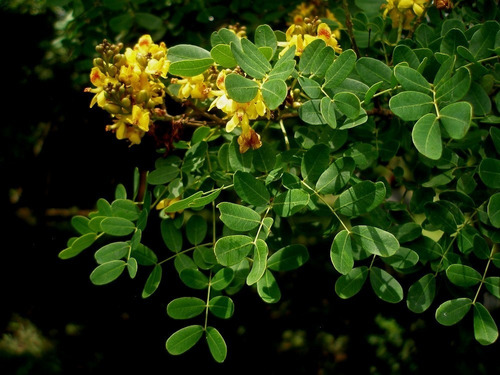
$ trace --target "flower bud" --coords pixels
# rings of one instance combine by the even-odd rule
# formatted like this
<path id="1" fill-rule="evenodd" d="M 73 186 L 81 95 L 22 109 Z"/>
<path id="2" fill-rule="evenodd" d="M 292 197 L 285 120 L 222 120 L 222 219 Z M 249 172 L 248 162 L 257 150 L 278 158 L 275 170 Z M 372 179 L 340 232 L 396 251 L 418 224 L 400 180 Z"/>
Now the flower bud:
<path id="1" fill-rule="evenodd" d="M 93 65 L 102 69 L 103 71 L 104 69 L 104 62 L 102 58 L 94 58 L 93 61 Z"/>
<path id="2" fill-rule="evenodd" d="M 124 55 L 122 54 L 116 54 L 113 58 L 113 64 L 118 68 L 122 66 L 126 61 L 126 59 Z"/>
<path id="3" fill-rule="evenodd" d="M 104 46 L 102 44 L 98 44 L 100 45 L 97 45 L 95 49 L 96 49 L 96 53 L 97 51 L 100 55 L 101 54 L 104 52 Z"/>
<path id="4" fill-rule="evenodd" d="M 117 76 L 116 75 L 118 71 L 118 68 L 115 66 L 113 65 L 109 67 L 108 72 L 111 77 Z"/>
<path id="5" fill-rule="evenodd" d="M 149 101 L 150 97 L 149 93 L 145 90 L 141 90 L 136 96 L 136 101 L 138 104 L 143 103 Z"/>
<path id="6" fill-rule="evenodd" d="M 126 97 L 122 99 L 121 102 L 122 107 L 129 108 L 131 106 L 131 102 L 130 98 Z"/>
<path id="7" fill-rule="evenodd" d="M 147 66 L 147 58 L 143 55 L 139 53 L 137 53 L 136 57 L 136 61 L 142 66 L 144 67 Z"/>
<path id="8" fill-rule="evenodd" d="M 116 114 L 121 113 L 121 107 L 115 104 L 109 103 L 108 103 L 102 108 L 108 112 L 112 114 Z"/>
<path id="9" fill-rule="evenodd" d="M 149 100 L 147 103 L 146 108 L 151 109 L 153 109 L 156 105 L 156 104 L 153 100 Z"/>

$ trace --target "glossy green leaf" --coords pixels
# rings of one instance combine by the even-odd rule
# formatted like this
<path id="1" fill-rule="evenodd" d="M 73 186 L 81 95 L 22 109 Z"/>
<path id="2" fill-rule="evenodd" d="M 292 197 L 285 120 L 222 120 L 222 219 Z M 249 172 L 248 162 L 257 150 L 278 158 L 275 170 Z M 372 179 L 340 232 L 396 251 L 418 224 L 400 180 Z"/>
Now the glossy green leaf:
<path id="1" fill-rule="evenodd" d="M 403 290 L 399 282 L 391 275 L 388 272 L 377 267 L 372 267 L 370 270 L 370 274 L 369 276 L 371 285 L 373 290 L 378 297 L 384 301 L 391 303 L 396 303 L 400 302 L 403 298 Z"/>
<path id="2" fill-rule="evenodd" d="M 458 69 L 454 75 L 450 79 L 441 81 L 441 82 L 436 88 L 435 94 L 436 100 L 439 104 L 444 105 L 442 104 L 452 103 L 461 99 L 465 96 L 469 89 L 471 81 L 471 76 L 470 72 L 467 68 L 463 67 Z"/>
<path id="3" fill-rule="evenodd" d="M 255 45 L 258 47 L 262 47 L 265 46 L 270 47 L 275 53 L 277 46 L 277 39 L 275 33 L 269 25 L 263 24 L 265 25 L 260 25 L 256 28 L 254 36 Z"/>
<path id="4" fill-rule="evenodd" d="M 320 176 L 316 184 L 316 189 L 318 193 L 323 194 L 338 193 L 349 181 L 355 169 L 355 164 L 353 159 L 349 157 L 343 157 L 334 161 Z"/>
<path id="5" fill-rule="evenodd" d="M 269 303 L 275 303 L 279 301 L 281 297 L 281 292 L 274 276 L 271 271 L 267 270 L 257 283 L 257 291 L 260 297 L 264 302 Z"/>
<path id="6" fill-rule="evenodd" d="M 249 254 L 253 247 L 253 241 L 250 237 L 242 235 L 232 235 L 223 237 L 218 240 L 215 245 L 215 254 L 218 261 L 221 265 L 226 266 L 231 266 L 239 263 Z"/>
<path id="7" fill-rule="evenodd" d="M 364 250 L 369 252 L 371 254 L 378 255 L 384 257 L 394 255 L 399 248 L 399 243 L 394 235 L 379 228 L 371 226 L 360 225 L 352 227 L 351 232 L 351 236 L 353 241 Z"/>
<path id="8" fill-rule="evenodd" d="M 268 258 L 267 265 L 268 269 L 275 271 L 289 271 L 298 268 L 307 262 L 309 258 L 309 254 L 307 249 L 305 246 L 298 244 L 292 244 L 284 247 L 277 251 Z"/>
<path id="9" fill-rule="evenodd" d="M 193 347 L 199 340 L 202 337 L 204 329 L 201 325 L 192 325 L 183 328 L 177 331 L 169 337 L 166 343 L 166 348 L 168 352 L 172 355 L 178 355 L 182 354 Z"/>
<path id="10" fill-rule="evenodd" d="M 317 77 L 322 78 L 335 59 L 335 53 L 334 49 L 330 46 L 326 46 L 326 47 L 319 51 L 312 59 L 310 70 L 311 77 Z"/>
<path id="11" fill-rule="evenodd" d="M 310 199 L 309 194 L 300 189 L 292 189 L 281 193 L 274 199 L 273 204 L 273 210 L 279 215 L 283 217 L 288 217 L 293 215 L 298 212 L 308 204 Z"/>
<path id="12" fill-rule="evenodd" d="M 209 326 L 206 329 L 206 338 L 209 349 L 212 356 L 216 362 L 221 363 L 225 361 L 227 354 L 227 346 L 222 336 L 216 328 Z"/>
<path id="13" fill-rule="evenodd" d="M 249 75 L 255 78 L 260 79 L 264 78 L 266 73 L 271 70 L 271 66 L 266 58 L 258 49 L 254 44 L 244 37 L 241 41 L 241 49 L 237 44 L 233 43 L 230 44 L 233 55 L 239 66 Z"/>
<path id="14" fill-rule="evenodd" d="M 446 270 L 446 274 L 448 279 L 454 284 L 459 286 L 466 287 L 473 286 L 481 282 L 482 278 L 481 274 L 471 267 L 465 265 L 459 264 L 451 264 Z"/>
<path id="15" fill-rule="evenodd" d="M 237 63 L 232 53 L 230 45 L 225 44 L 219 44 L 214 46 L 210 52 L 211 56 L 216 63 L 226 68 L 234 68 L 237 64 Z"/>
<path id="16" fill-rule="evenodd" d="M 491 158 L 484 158 L 481 162 L 479 166 L 479 175 L 484 184 L 488 187 L 496 189 L 500 188 L 500 160 Z"/>
<path id="17" fill-rule="evenodd" d="M 317 99 L 313 99 L 305 102 L 300 106 L 298 111 L 300 119 L 306 123 L 312 125 L 322 125 L 326 123 L 326 122 L 321 113 L 321 100 Z"/>
<path id="18" fill-rule="evenodd" d="M 441 42 L 440 48 L 440 52 L 450 55 L 457 54 L 456 50 L 458 46 L 468 46 L 468 42 L 466 37 L 464 33 L 460 30 L 456 28 L 452 28 L 445 34 Z"/>
<path id="19" fill-rule="evenodd" d="M 192 269 L 198 269 L 198 265 L 194 262 L 193 258 L 183 253 L 180 253 L 176 255 L 174 262 L 174 266 L 176 270 L 179 274 L 185 269 L 191 268 Z"/>
<path id="20" fill-rule="evenodd" d="M 414 266 L 418 263 L 419 259 L 418 254 L 414 251 L 408 248 L 400 247 L 396 252 L 396 253 L 388 257 L 384 257 L 383 260 L 385 263 L 398 270 L 403 270 Z"/>
<path id="21" fill-rule="evenodd" d="M 498 39 L 499 26 L 498 22 L 494 20 L 491 20 L 484 22 L 472 36 L 470 40 L 470 50 L 476 60 L 482 59 L 487 57 L 493 54 L 491 50 L 495 48 L 495 35 Z"/>
<path id="22" fill-rule="evenodd" d="M 255 211 L 248 207 L 228 202 L 223 202 L 216 206 L 221 213 L 220 218 L 223 223 L 228 227 L 233 230 L 242 232 L 249 231 L 255 228 L 260 224 L 261 220 L 261 216 Z"/>
<path id="23" fill-rule="evenodd" d="M 249 173 L 241 171 L 237 171 L 234 175 L 234 179 L 233 179 L 235 191 L 242 200 L 248 203 L 256 206 L 260 206 L 265 205 L 269 203 L 270 195 L 263 182 L 259 180 Z"/>
<path id="24" fill-rule="evenodd" d="M 489 345 L 494 343 L 497 339 L 499 334 L 498 329 L 494 320 L 488 310 L 481 303 L 477 302 L 474 305 L 474 313 L 473 318 L 474 332 L 474 336 L 477 341 L 482 345 Z"/>
<path id="25" fill-rule="evenodd" d="M 323 97 L 321 100 L 320 105 L 320 111 L 322 116 L 325 121 L 332 129 L 336 129 L 337 127 L 336 111 L 335 110 L 336 108 L 334 102 L 330 100 L 331 99 L 327 97 Z"/>
<path id="26" fill-rule="evenodd" d="M 216 296 L 210 300 L 208 306 L 211 313 L 218 317 L 222 319 L 228 319 L 233 315 L 234 311 L 234 304 L 231 298 L 224 296 Z"/>
<path id="27" fill-rule="evenodd" d="M 161 265 L 157 264 L 156 264 L 147 279 L 144 288 L 142 292 L 142 298 L 146 298 L 152 295 L 157 289 L 161 281 L 162 275 L 162 269 Z"/>
<path id="28" fill-rule="evenodd" d="M 329 147 L 324 144 L 318 144 L 313 146 L 307 151 L 302 159 L 301 168 L 301 174 L 305 182 L 309 184 L 314 185 L 320 176 L 323 172 L 328 166 L 330 161 L 329 158 Z"/>
<path id="29" fill-rule="evenodd" d="M 88 233 L 79 237 L 67 248 L 61 251 L 58 255 L 59 258 L 64 260 L 69 259 L 79 254 L 84 250 L 88 248 L 96 241 L 97 237 L 97 233 Z"/>
<path id="30" fill-rule="evenodd" d="M 334 203 L 334 209 L 343 215 L 353 217 L 368 212 L 380 204 L 385 198 L 385 185 L 381 182 L 376 184 L 370 181 L 362 181 L 342 193 Z M 381 195 L 382 191 L 383 189 L 383 196 Z"/>
<path id="31" fill-rule="evenodd" d="M 126 262 L 122 260 L 113 260 L 102 264 L 95 268 L 91 274 L 90 277 L 91 282 L 96 285 L 102 285 L 107 284 L 117 279 L 123 272 L 126 266 Z"/>
<path id="32" fill-rule="evenodd" d="M 182 250 L 183 244 L 183 237 L 181 231 L 176 227 L 175 222 L 171 219 L 163 219 L 160 225 L 161 233 L 164 242 L 168 249 L 174 252 L 178 252 Z"/>
<path id="33" fill-rule="evenodd" d="M 229 45 L 232 42 L 236 44 L 237 46 L 241 47 L 240 39 L 236 34 L 235 32 L 226 28 L 222 28 L 217 31 L 213 32 L 210 39 L 212 47 L 221 44 L 225 44 Z"/>
<path id="34" fill-rule="evenodd" d="M 251 152 L 241 153 L 239 147 L 238 140 L 237 142 L 238 137 L 233 137 L 229 146 L 228 153 L 228 158 L 230 170 L 235 171 L 239 171 L 250 172 L 252 165 L 253 153 Z"/>
<path id="35" fill-rule="evenodd" d="M 212 57 L 207 58 L 199 59 L 177 61 L 170 64 L 169 70 L 169 74 L 184 77 L 192 77 L 200 74 L 204 72 L 213 65 L 214 61 Z M 169 51 L 169 58 L 170 56 L 170 49 Z"/>
<path id="36" fill-rule="evenodd" d="M 192 215 L 188 220 L 186 224 L 186 235 L 189 242 L 194 245 L 198 245 L 202 243 L 206 236 L 208 229 L 207 221 L 202 216 L 198 215 Z"/>
<path id="37" fill-rule="evenodd" d="M 402 44 L 398 44 L 395 48 L 393 52 L 393 64 L 396 66 L 401 63 L 407 63 L 410 69 L 417 69 L 420 63 L 420 62 L 415 52 L 409 46 Z"/>
<path id="38" fill-rule="evenodd" d="M 117 217 L 109 217 L 102 220 L 100 224 L 102 229 L 104 233 L 114 236 L 125 236 L 131 234 L 136 228 L 135 224 L 131 221 L 123 218 Z"/>
<path id="39" fill-rule="evenodd" d="M 137 261 L 139 265 L 148 266 L 155 265 L 158 261 L 156 254 L 149 248 L 145 245 L 139 244 L 136 249 L 132 250 L 131 256 L 135 258 Z"/>
<path id="40" fill-rule="evenodd" d="M 441 157 L 443 148 L 442 143 L 440 125 L 435 114 L 429 113 L 422 116 L 414 126 L 412 132 L 412 139 L 415 146 L 420 153 L 432 160 L 437 160 Z"/>
<path id="41" fill-rule="evenodd" d="M 500 277 L 492 276 L 494 277 L 486 277 L 484 283 L 485 286 L 490 293 L 494 296 L 500 299 Z"/>
<path id="42" fill-rule="evenodd" d="M 274 79 L 266 81 L 262 84 L 261 89 L 262 95 L 264 102 L 271 111 L 277 108 L 283 103 L 286 98 L 287 94 L 287 87 L 286 83 L 282 80 L 278 79 Z"/>
<path id="43" fill-rule="evenodd" d="M 370 86 L 378 82 L 383 81 L 383 88 L 387 88 L 391 83 L 392 72 L 391 68 L 387 66 L 383 61 L 369 57 L 361 57 L 356 63 L 355 67 L 358 74 L 362 79 L 365 82 Z"/>
<path id="44" fill-rule="evenodd" d="M 112 212 L 113 216 L 117 217 L 121 217 L 127 219 L 131 221 L 136 221 L 139 217 L 140 212 L 135 202 L 127 199 L 118 199 L 113 201 L 111 205 Z"/>
<path id="45" fill-rule="evenodd" d="M 492 110 L 492 101 L 488 94 L 483 86 L 475 82 L 471 82 L 469 90 L 463 98 L 464 101 L 469 103 L 472 107 L 472 112 L 474 117 L 485 116 L 489 114 Z M 498 117 L 497 120 L 493 120 L 493 123 L 498 123 Z"/>
<path id="46" fill-rule="evenodd" d="M 430 92 L 431 86 L 429 82 L 416 70 L 403 65 L 399 65 L 394 68 L 394 74 L 399 83 L 402 85 L 405 90 L 409 91 L 413 91 L 420 92 L 426 94 Z"/>
<path id="47" fill-rule="evenodd" d="M 458 226 L 461 226 L 464 222 L 464 216 L 461 211 L 457 206 L 450 202 L 446 201 L 437 201 L 435 202 L 429 202 L 425 204 L 424 209 L 426 215 L 428 220 L 432 224 L 437 228 L 442 230 L 446 233 L 450 234 L 454 234 L 457 230 Z"/>
<path id="48" fill-rule="evenodd" d="M 315 57 L 319 55 L 322 50 L 326 48 L 326 43 L 320 39 L 316 39 L 307 45 L 302 54 L 300 59 L 298 68 L 301 73 L 306 74 L 310 74 L 313 64 Z"/>
<path id="49" fill-rule="evenodd" d="M 253 152 L 253 165 L 256 170 L 261 172 L 268 173 L 273 169 L 276 162 L 276 153 L 273 148 L 269 143 L 264 143 L 261 147 Z M 264 203 L 260 203 L 256 205 L 260 205 Z"/>
<path id="50" fill-rule="evenodd" d="M 269 79 L 276 79 L 287 80 L 294 71 L 295 70 L 296 62 L 294 59 L 287 59 L 285 56 L 286 54 L 279 59 L 276 63 L 272 70 L 268 73 Z M 295 50 L 295 46 L 294 46 L 286 52 L 290 51 Z"/>
<path id="51" fill-rule="evenodd" d="M 200 208 L 204 207 L 208 204 L 215 200 L 219 195 L 221 193 L 221 189 L 217 189 L 217 190 L 211 192 L 203 196 L 198 197 L 188 203 L 188 207 L 191 208 Z"/>
<path id="52" fill-rule="evenodd" d="M 472 107 L 469 103 L 465 102 L 456 102 L 458 103 L 453 103 L 441 109 L 440 110 L 439 118 L 440 122 L 443 126 L 449 136 L 454 139 L 462 139 L 466 135 L 471 123 L 472 117 Z"/>
<path id="53" fill-rule="evenodd" d="M 430 114 L 434 106 L 433 100 L 429 95 L 416 91 L 404 91 L 392 97 L 389 102 L 389 106 L 392 112 L 403 120 L 406 121 L 414 121 L 419 120 L 422 116 Z"/>
<path id="54" fill-rule="evenodd" d="M 435 297 L 436 289 L 436 280 L 435 275 L 431 274 L 427 274 L 422 277 L 416 282 L 409 287 L 407 298 L 407 307 L 413 312 L 417 313 L 421 313 L 425 311 L 429 308 L 433 301 Z"/>
<path id="55" fill-rule="evenodd" d="M 98 264 L 102 264 L 114 260 L 118 260 L 127 256 L 129 252 L 131 247 L 129 243 L 125 242 L 115 242 L 106 245 L 97 250 L 94 256 Z"/>
<path id="56" fill-rule="evenodd" d="M 264 274 L 267 267 L 268 247 L 266 242 L 258 238 L 255 243 L 253 257 L 253 261 L 251 270 L 247 277 L 246 281 L 247 285 L 252 285 L 259 281 Z"/>
<path id="57" fill-rule="evenodd" d="M 389 232 L 395 235 L 399 242 L 402 243 L 408 242 L 417 239 L 421 235 L 422 231 L 422 227 L 414 222 L 409 222 L 398 225 L 389 228 Z"/>
<path id="58" fill-rule="evenodd" d="M 322 96 L 322 92 L 320 84 L 316 81 L 312 79 L 305 77 L 301 76 L 297 79 L 302 89 L 305 93 L 308 96 L 312 99 L 316 99 L 321 97 Z"/>
<path id="59" fill-rule="evenodd" d="M 233 269 L 229 268 L 226 267 L 221 269 L 214 275 L 210 281 L 210 285 L 213 290 L 219 291 L 225 289 L 232 281 L 234 277 L 234 273 Z"/>
<path id="60" fill-rule="evenodd" d="M 249 102 L 255 98 L 258 92 L 259 88 L 258 83 L 254 81 L 244 77 L 238 74 L 229 74 L 225 79 L 225 86 L 229 97 L 235 101 L 240 103 L 244 103 Z"/>
<path id="61" fill-rule="evenodd" d="M 338 296 L 343 299 L 347 299 L 352 297 L 358 293 L 361 289 L 365 282 L 369 271 L 367 267 L 361 266 L 362 267 L 353 268 L 348 274 L 340 276 L 337 280 L 335 284 L 335 291 Z"/>
<path id="62" fill-rule="evenodd" d="M 446 326 L 450 326 L 455 324 L 462 320 L 467 313 L 470 309 L 472 305 L 472 300 L 468 298 L 456 298 L 458 299 L 449 300 L 441 304 L 437 309 L 435 315 L 436 320 L 441 324 Z"/>
<path id="63" fill-rule="evenodd" d="M 354 68 L 357 58 L 356 54 L 351 48 L 342 52 L 335 60 L 327 70 L 325 74 L 325 81 L 322 87 L 329 89 L 334 88 L 341 84 L 350 74 Z"/>
<path id="64" fill-rule="evenodd" d="M 167 313 L 171 318 L 176 319 L 189 319 L 197 316 L 204 312 L 206 308 L 206 302 L 198 298 L 194 297 L 183 297 L 172 300 L 167 306 Z"/>
<path id="65" fill-rule="evenodd" d="M 333 99 L 335 104 L 340 112 L 346 115 L 348 118 L 353 119 L 357 118 L 360 112 L 361 108 L 359 98 L 355 95 L 351 93 L 347 92 L 342 92 L 335 94 Z"/>
<path id="66" fill-rule="evenodd" d="M 490 198 L 487 208 L 488 217 L 492 225 L 497 228 L 500 228 L 500 193 L 494 193 Z"/>
<path id="67" fill-rule="evenodd" d="M 174 46 L 173 46 L 168 49 L 168 57 L 169 61 L 174 62 L 188 60 L 192 60 L 210 58 L 210 52 L 200 47 L 194 45 L 184 44 L 179 44 Z"/>
<path id="68" fill-rule="evenodd" d="M 127 261 L 127 268 L 129 275 L 131 279 L 134 279 L 137 273 L 138 269 L 138 263 L 136 259 L 132 257 L 130 257 Z"/>
<path id="69" fill-rule="evenodd" d="M 375 94 L 383 84 L 383 81 L 380 81 L 370 86 L 369 90 L 366 91 L 364 99 L 364 104 L 365 106 L 368 105 Z"/>
<path id="70" fill-rule="evenodd" d="M 353 268 L 354 264 L 352 244 L 351 241 L 351 237 L 346 230 L 341 230 L 335 237 L 332 243 L 330 251 L 330 257 L 333 265 L 338 272 L 344 275 L 348 274 Z"/>
<path id="71" fill-rule="evenodd" d="M 87 234 L 93 232 L 88 226 L 90 220 L 87 217 L 79 215 L 78 215 L 71 217 L 71 224 L 74 229 L 81 235 Z"/>
<path id="72" fill-rule="evenodd" d="M 417 240 L 407 245 L 408 247 L 417 252 L 417 253 L 422 261 L 432 260 L 440 258 L 444 252 L 441 246 L 436 242 L 430 238 L 426 236 L 422 236 Z"/>

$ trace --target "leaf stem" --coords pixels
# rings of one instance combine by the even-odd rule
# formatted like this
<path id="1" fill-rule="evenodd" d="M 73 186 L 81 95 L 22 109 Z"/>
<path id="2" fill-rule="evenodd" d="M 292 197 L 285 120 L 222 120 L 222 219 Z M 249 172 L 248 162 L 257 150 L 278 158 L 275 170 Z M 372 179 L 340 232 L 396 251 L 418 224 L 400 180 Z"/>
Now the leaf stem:
<path id="1" fill-rule="evenodd" d="M 286 150 L 290 150 L 290 144 L 284 124 L 282 119 L 281 118 L 279 122 L 281 130 L 283 134 L 286 147 Z"/>
<path id="2" fill-rule="evenodd" d="M 483 284 L 484 284 L 487 273 L 492 259 L 495 252 L 496 252 L 496 248 L 497 244 L 493 245 L 491 250 L 490 255 L 488 258 L 488 261 L 486 265 L 485 269 L 483 273 L 482 278 L 477 290 L 476 294 L 472 303 L 473 305 L 475 304 L 478 297 Z"/>

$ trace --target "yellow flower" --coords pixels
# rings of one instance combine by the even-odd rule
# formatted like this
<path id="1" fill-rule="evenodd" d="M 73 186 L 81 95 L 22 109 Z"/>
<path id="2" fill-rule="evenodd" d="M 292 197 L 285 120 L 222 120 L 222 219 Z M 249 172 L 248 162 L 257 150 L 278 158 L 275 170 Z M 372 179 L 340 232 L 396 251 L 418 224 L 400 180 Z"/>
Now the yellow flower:
<path id="1" fill-rule="evenodd" d="M 137 105 L 134 105 L 132 109 L 132 114 L 131 118 L 128 118 L 128 121 L 133 125 L 146 132 L 149 130 L 150 115 L 149 110 L 142 109 L 142 108 Z"/>
<path id="2" fill-rule="evenodd" d="M 341 53 L 342 51 L 340 47 L 339 48 L 338 43 L 331 30 L 329 26 L 325 23 L 321 23 L 318 27 L 317 32 L 317 37 L 325 41 L 327 45 L 332 47 L 337 53 Z"/>
<path id="3" fill-rule="evenodd" d="M 209 83 L 205 82 L 205 78 L 204 74 L 200 74 L 192 77 L 188 77 L 181 79 L 175 79 L 171 81 L 174 83 L 182 84 L 178 91 L 177 96 L 182 99 L 190 97 L 194 99 L 199 99 L 204 100 L 208 98 L 214 97 L 215 94 L 212 91 Z"/>
<path id="4" fill-rule="evenodd" d="M 383 4 L 382 7 L 385 8 L 383 14 L 384 19 L 388 14 L 392 20 L 392 26 L 395 28 L 402 24 L 403 29 L 411 29 L 411 23 L 416 17 L 420 17 L 422 16 L 429 1 L 430 0 L 386 0 L 388 4 Z"/>
<path id="5" fill-rule="evenodd" d="M 281 57 L 291 46 L 296 46 L 295 56 L 300 56 L 306 47 L 315 40 L 320 39 L 326 42 L 327 45 L 334 48 L 335 52 L 340 53 L 343 51 L 338 44 L 337 40 L 329 27 L 325 22 L 318 25 L 315 36 L 305 32 L 302 26 L 293 24 L 286 30 L 286 41 L 283 45 L 286 47 L 279 53 Z"/>
<path id="6" fill-rule="evenodd" d="M 120 140 L 124 139 L 128 139 L 133 144 L 141 144 L 141 138 L 144 136 L 145 132 L 127 123 L 129 116 L 123 116 L 125 117 L 120 117 L 114 120 L 114 124 L 106 126 L 106 130 L 115 132 L 116 138 Z"/>
<path id="7" fill-rule="evenodd" d="M 92 107 L 97 103 L 99 107 L 103 108 L 107 101 L 105 95 L 104 87 L 108 85 L 109 83 L 114 84 L 117 82 L 116 79 L 112 78 L 101 72 L 101 70 L 97 67 L 93 67 L 90 74 L 90 80 L 93 85 L 97 87 L 93 88 L 87 88 L 83 91 L 88 92 L 95 93 L 89 106 Z"/>

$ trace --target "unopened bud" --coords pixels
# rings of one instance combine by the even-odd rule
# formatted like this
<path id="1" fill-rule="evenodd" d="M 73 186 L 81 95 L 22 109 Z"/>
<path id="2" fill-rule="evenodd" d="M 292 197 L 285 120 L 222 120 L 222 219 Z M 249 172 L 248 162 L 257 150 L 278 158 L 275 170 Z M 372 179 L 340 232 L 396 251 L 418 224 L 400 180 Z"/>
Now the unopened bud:
<path id="1" fill-rule="evenodd" d="M 102 58 L 95 58 L 93 61 L 93 65 L 95 66 L 103 69 L 104 67 L 104 62 Z"/>
<path id="2" fill-rule="evenodd" d="M 97 51 L 100 55 L 101 54 L 104 52 L 104 46 L 102 44 L 98 44 L 100 45 L 97 45 L 95 49 L 96 49 L 96 53 Z"/>
<path id="3" fill-rule="evenodd" d="M 165 52 L 163 51 L 160 51 L 156 52 L 153 56 L 154 59 L 159 60 L 163 58 L 164 56 L 165 58 Z"/>
<path id="4" fill-rule="evenodd" d="M 131 102 L 130 98 L 126 97 L 121 100 L 121 104 L 123 107 L 128 108 L 131 106 Z"/>
<path id="5" fill-rule="evenodd" d="M 126 62 L 126 59 L 124 55 L 122 54 L 116 54 L 113 58 L 113 64 L 117 67 L 119 68 L 120 67 Z"/>
<path id="6" fill-rule="evenodd" d="M 147 67 L 147 58 L 143 55 L 139 53 L 137 53 L 136 57 L 136 61 L 141 65 L 145 67 L 146 65 Z"/>
<path id="7" fill-rule="evenodd" d="M 302 103 L 298 102 L 293 102 L 293 108 L 297 108 L 301 107 Z"/>
<path id="8" fill-rule="evenodd" d="M 113 65 L 109 67 L 108 71 L 109 75 L 113 77 L 117 74 L 118 70 L 119 69 L 115 66 Z"/>
<path id="9" fill-rule="evenodd" d="M 142 90 L 137 94 L 136 98 L 136 102 L 140 104 L 141 103 L 143 103 L 149 101 L 150 97 L 149 93 L 145 90 Z"/>
<path id="10" fill-rule="evenodd" d="M 153 100 L 149 100 L 147 103 L 146 108 L 151 109 L 153 109 L 156 105 L 156 104 Z"/>
<path id="11" fill-rule="evenodd" d="M 108 112 L 112 114 L 116 114 L 121 113 L 121 107 L 115 104 L 110 103 L 106 103 L 103 108 Z"/>

